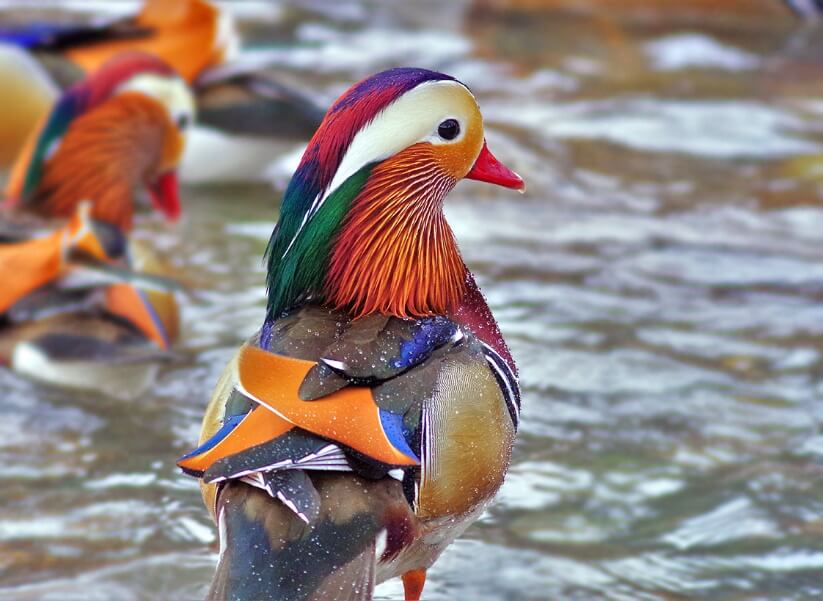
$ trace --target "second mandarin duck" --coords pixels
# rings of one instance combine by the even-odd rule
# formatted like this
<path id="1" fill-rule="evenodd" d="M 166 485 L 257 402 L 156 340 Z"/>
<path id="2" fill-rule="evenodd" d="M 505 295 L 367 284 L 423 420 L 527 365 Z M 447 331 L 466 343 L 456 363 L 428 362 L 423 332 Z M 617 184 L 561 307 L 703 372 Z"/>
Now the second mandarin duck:
<path id="1" fill-rule="evenodd" d="M 33 379 L 58 386 L 106 391 L 121 397 L 133 397 L 145 390 L 152 381 L 161 361 L 169 358 L 169 349 L 177 334 L 178 311 L 174 293 L 176 283 L 150 273 L 137 273 L 132 268 L 134 264 L 127 239 L 117 227 L 90 218 L 90 205 L 84 202 L 66 223 L 50 231 L 36 232 L 21 241 L 18 231 L 0 233 L 0 279 L 7 284 L 0 291 L 0 362 Z"/>
<path id="2" fill-rule="evenodd" d="M 33 212 L 44 217 L 70 218 L 80 201 L 92 202 L 92 218 L 115 225 L 125 232 L 131 228 L 136 196 L 142 188 L 147 190 L 155 207 L 172 220 L 179 216 L 180 208 L 176 169 L 182 157 L 188 129 L 194 120 L 194 103 L 186 84 L 169 66 L 153 56 L 140 53 L 131 53 L 115 57 L 90 76 L 70 88 L 59 98 L 16 160 L 6 187 L 6 205 L 15 211 Z"/>
<path id="3" fill-rule="evenodd" d="M 177 462 L 188 473 L 201 479 L 204 500 L 218 526 L 221 551 L 208 599 L 279 600 L 371 599 L 376 582 L 402 576 L 407 599 L 419 599 L 427 570 L 448 545 L 476 519 L 504 481 L 521 409 L 515 364 L 491 312 L 463 260 L 443 212 L 444 198 L 464 177 L 519 190 L 525 187 L 521 178 L 495 158 L 486 146 L 482 118 L 476 99 L 465 85 L 444 73 L 400 67 L 369 77 L 350 88 L 333 104 L 310 143 L 285 193 L 280 217 L 268 247 L 268 312 L 261 329 L 243 346 L 224 372 L 206 411 L 199 446 Z"/>
<path id="4" fill-rule="evenodd" d="M 87 386 L 95 382 L 94 373 L 118 374 L 122 380 L 147 382 L 145 374 L 155 371 L 147 366 L 168 350 L 177 330 L 177 305 L 166 281 L 130 271 L 135 262 L 152 263 L 151 256 L 136 257 L 125 236 L 131 230 L 137 194 L 146 187 L 155 207 L 172 219 L 179 215 L 180 207 L 175 170 L 183 152 L 187 130 L 193 119 L 193 101 L 184 81 L 159 59 L 138 52 L 114 58 L 90 77 L 69 89 L 57 102 L 17 162 L 7 189 L 9 209 L 0 218 L 0 279 L 13 283 L 0 290 L 0 361 L 21 372 L 50 383 Z M 53 224 L 59 219 L 70 219 L 66 224 Z M 51 221 L 33 220 L 32 214 Z"/>

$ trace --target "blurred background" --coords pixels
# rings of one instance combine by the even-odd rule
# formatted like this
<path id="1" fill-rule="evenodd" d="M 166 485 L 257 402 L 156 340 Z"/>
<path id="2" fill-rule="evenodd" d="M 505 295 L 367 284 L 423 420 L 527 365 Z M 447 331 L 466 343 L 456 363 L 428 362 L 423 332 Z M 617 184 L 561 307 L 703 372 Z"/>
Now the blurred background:
<path id="1" fill-rule="evenodd" d="M 515 197 L 483 184 L 461 183 L 447 201 L 447 213 L 469 267 L 475 271 L 521 368 L 523 423 L 508 479 L 497 501 L 430 571 L 427 600 L 809 600 L 823 598 L 823 444 L 820 376 L 823 358 L 823 26 L 797 17 L 778 0 L 626 0 L 295 1 L 217 3 L 233 14 L 244 45 L 235 59 L 246 69 L 262 70 L 324 108 L 351 83 L 378 70 L 399 65 L 421 66 L 453 74 L 473 89 L 484 113 L 491 148 L 527 180 L 527 194 Z M 305 142 L 299 135 L 224 140 L 216 129 L 198 128 L 192 133 L 181 174 L 184 218 L 172 227 L 157 216 L 140 216 L 134 236 L 158 248 L 173 275 L 197 292 L 183 297 L 177 358 L 161 368 L 150 391 L 128 400 L 115 388 L 107 392 L 68 392 L 41 386 L 0 369 L 0 598 L 20 600 L 202 599 L 216 561 L 215 533 L 194 480 L 180 474 L 173 461 L 196 442 L 202 413 L 215 381 L 239 343 L 259 327 L 264 313 L 263 253 L 285 185 Z M 75 22 L 135 13 L 139 2 L 18 2 L 0 1 L 0 24 L 59 18 Z M 402 599 L 399 581 L 378 587 L 379 598 Z"/>

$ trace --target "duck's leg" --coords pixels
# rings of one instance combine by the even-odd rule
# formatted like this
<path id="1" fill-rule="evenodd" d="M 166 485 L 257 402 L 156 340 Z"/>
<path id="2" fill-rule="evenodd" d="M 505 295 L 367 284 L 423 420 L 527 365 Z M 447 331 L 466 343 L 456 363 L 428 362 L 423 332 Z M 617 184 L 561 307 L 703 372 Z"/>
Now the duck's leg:
<path id="1" fill-rule="evenodd" d="M 404 587 L 405 599 L 407 601 L 420 601 L 426 578 L 426 569 L 420 569 L 418 570 L 412 570 L 407 572 L 402 575 L 402 579 Z"/>

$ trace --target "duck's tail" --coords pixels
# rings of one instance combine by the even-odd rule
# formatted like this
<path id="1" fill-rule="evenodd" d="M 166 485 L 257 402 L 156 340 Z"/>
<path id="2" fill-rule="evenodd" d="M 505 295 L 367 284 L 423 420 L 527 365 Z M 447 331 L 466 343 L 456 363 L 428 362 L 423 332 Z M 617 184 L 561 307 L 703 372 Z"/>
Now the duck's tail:
<path id="1" fill-rule="evenodd" d="M 333 599 L 340 601 L 364 601 L 372 599 L 375 582 L 376 549 L 386 536 L 385 516 L 391 514 L 397 502 L 405 503 L 398 482 L 390 479 L 370 481 L 351 474 L 322 474 L 315 471 L 309 478 L 320 500 L 320 512 L 308 524 L 283 503 L 261 490 L 236 481 L 225 484 L 217 496 L 216 510 L 220 542 L 219 562 L 207 599 L 211 601 L 233 600 L 238 601 L 319 601 Z"/>

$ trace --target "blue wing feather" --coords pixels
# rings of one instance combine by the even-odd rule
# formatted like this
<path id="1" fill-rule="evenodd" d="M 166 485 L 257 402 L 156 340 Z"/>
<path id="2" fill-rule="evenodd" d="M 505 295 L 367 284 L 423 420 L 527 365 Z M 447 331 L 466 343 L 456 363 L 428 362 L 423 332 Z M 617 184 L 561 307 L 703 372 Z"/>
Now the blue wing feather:
<path id="1" fill-rule="evenodd" d="M 210 450 L 227 437 L 240 423 L 246 417 L 246 413 L 227 417 L 222 426 L 214 435 L 196 448 L 178 459 L 180 461 L 197 456 Z"/>
<path id="2" fill-rule="evenodd" d="M 403 342 L 400 347 L 398 356 L 389 361 L 392 368 L 403 370 L 408 369 L 421 363 L 427 359 L 433 351 L 447 343 L 458 333 L 458 325 L 448 318 L 437 316 L 419 320 L 412 338 Z"/>

